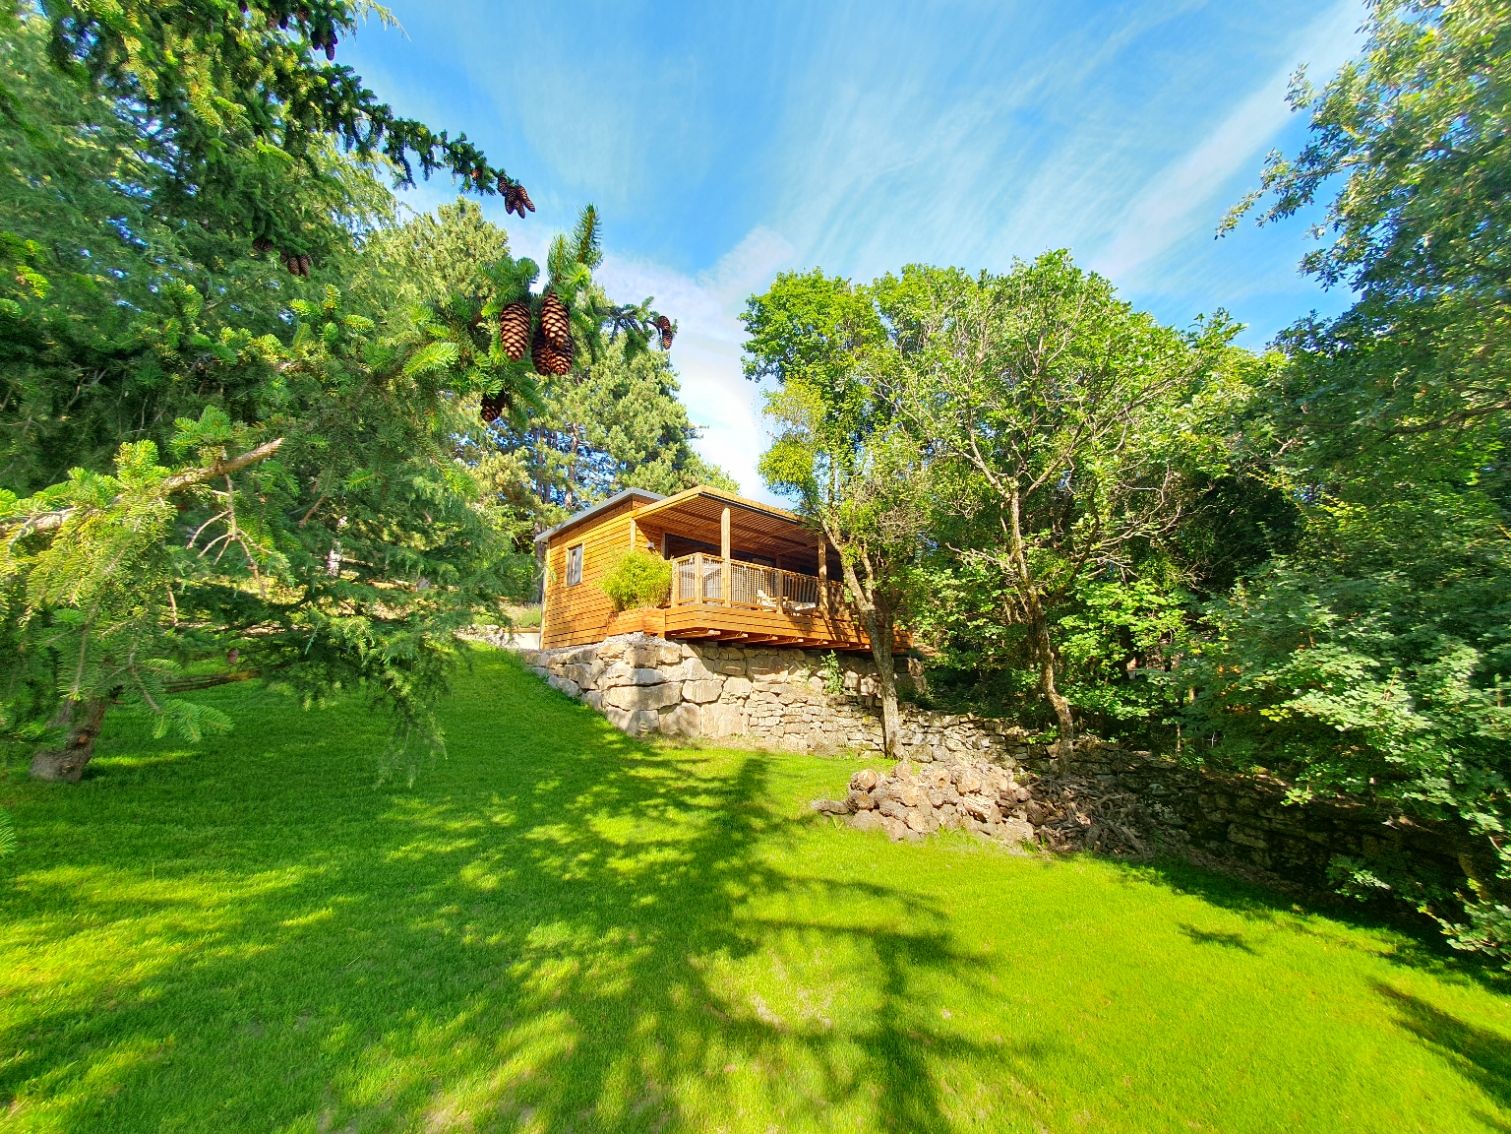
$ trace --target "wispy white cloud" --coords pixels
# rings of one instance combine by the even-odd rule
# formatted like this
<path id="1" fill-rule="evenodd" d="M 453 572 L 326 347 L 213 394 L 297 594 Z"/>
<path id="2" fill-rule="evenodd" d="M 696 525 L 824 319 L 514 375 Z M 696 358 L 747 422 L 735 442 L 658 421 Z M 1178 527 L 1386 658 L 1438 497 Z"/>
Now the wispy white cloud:
<path id="1" fill-rule="evenodd" d="M 428 85 L 409 91 L 376 68 L 380 90 L 405 107 L 461 124 L 524 175 L 541 210 L 525 224 L 507 224 L 515 253 L 542 258 L 552 232 L 570 226 L 583 199 L 599 201 L 614 226 L 603 277 L 612 294 L 637 299 L 650 293 L 682 326 L 673 354 L 692 417 L 707 429 L 699 450 L 734 474 L 747 492 L 760 491 L 756 463 L 765 443 L 757 390 L 741 376 L 741 308 L 780 268 L 816 266 L 862 280 L 914 260 L 996 269 L 1051 247 L 1070 247 L 1080 260 L 1107 272 L 1129 297 L 1176 321 L 1223 304 L 1273 330 L 1307 303 L 1293 273 L 1295 242 L 1209 239 L 1220 215 L 1291 121 L 1283 96 L 1288 75 L 1300 61 L 1324 76 L 1353 50 L 1365 0 L 1274 0 L 1263 8 L 1190 0 L 1158 4 L 968 0 L 929 6 L 866 0 L 822 5 L 712 6 L 673 17 L 666 38 L 626 34 L 650 18 L 642 10 L 571 20 L 550 6 L 498 20 L 489 5 L 460 1 L 424 11 L 415 46 L 455 73 L 425 72 L 425 82 L 454 87 L 443 114 Z"/>
<path id="2" fill-rule="evenodd" d="M 1313 74 L 1327 76 L 1358 48 L 1361 13 L 1357 0 L 1344 0 L 1323 13 L 1301 33 L 1288 61 L 1247 94 L 1215 127 L 1177 159 L 1152 173 L 1118 216 L 1115 238 L 1093 258 L 1093 266 L 1124 286 L 1137 285 L 1138 274 L 1198 228 L 1215 226 L 1213 202 L 1238 173 L 1254 167 L 1270 139 L 1284 126 L 1290 113 L 1284 97 L 1297 62 L 1307 62 Z"/>
<path id="3" fill-rule="evenodd" d="M 923 10 L 867 17 L 865 42 L 857 48 L 848 25 L 815 56 L 808 73 L 796 79 L 777 156 L 781 222 L 793 243 L 829 269 L 867 277 L 919 259 L 974 267 L 1003 266 L 1015 255 L 1031 255 L 1049 246 L 1085 244 L 1104 235 L 1103 222 L 1127 188 L 1126 161 L 1147 165 L 1147 151 L 1126 155 L 1120 146 L 1127 134 L 1122 107 L 1087 113 L 1103 94 L 1112 103 L 1113 61 L 1142 38 L 1204 6 L 1204 0 L 1178 4 L 1142 7 L 1093 20 L 1035 23 L 1026 11 L 993 22 L 991 33 L 948 44 L 941 56 Z M 876 48 L 875 40 L 926 47 L 902 53 Z"/>
<path id="4" fill-rule="evenodd" d="M 704 431 L 696 446 L 702 455 L 735 476 L 745 494 L 766 497 L 756 466 L 766 441 L 758 389 L 742 376 L 741 355 L 744 335 L 739 316 L 749 295 L 764 289 L 778 270 L 795 262 L 796 250 L 785 238 L 766 228 L 755 228 L 705 272 L 691 276 L 649 261 L 608 254 L 599 275 L 609 293 L 637 299 L 653 294 L 658 308 L 671 314 L 680 325 L 671 356 L 681 379 L 683 396 L 693 422 Z"/>

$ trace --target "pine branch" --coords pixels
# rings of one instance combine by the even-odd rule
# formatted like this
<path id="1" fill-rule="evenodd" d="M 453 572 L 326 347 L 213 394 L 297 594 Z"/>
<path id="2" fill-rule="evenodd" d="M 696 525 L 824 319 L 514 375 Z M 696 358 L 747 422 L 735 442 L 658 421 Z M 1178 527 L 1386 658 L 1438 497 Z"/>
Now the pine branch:
<path id="1" fill-rule="evenodd" d="M 163 494 L 171 494 L 237 472 L 271 457 L 283 445 L 284 438 L 276 438 L 238 456 L 219 461 L 203 468 L 187 470 L 167 477 L 162 483 Z M 0 535 L 9 535 L 14 539 L 33 534 L 49 532 L 59 529 L 79 510 L 76 506 L 37 514 L 20 520 L 0 522 Z M 111 503 L 118 504 L 122 498 L 116 497 Z"/>

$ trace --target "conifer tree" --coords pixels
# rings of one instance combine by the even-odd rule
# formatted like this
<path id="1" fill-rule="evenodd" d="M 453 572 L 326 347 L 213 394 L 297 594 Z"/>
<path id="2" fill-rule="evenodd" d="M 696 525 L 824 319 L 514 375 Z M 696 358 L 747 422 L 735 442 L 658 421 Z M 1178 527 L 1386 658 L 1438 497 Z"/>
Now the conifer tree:
<path id="1" fill-rule="evenodd" d="M 612 340 L 642 348 L 665 318 L 645 304 L 613 304 L 594 283 L 596 217 L 556 243 L 544 282 L 537 264 L 499 254 L 460 289 L 438 288 L 400 316 L 336 289 L 363 257 L 362 238 L 394 208 L 366 154 L 466 170 L 475 155 L 356 95 L 356 108 L 318 93 L 326 68 L 310 59 L 352 8 L 317 4 L 288 11 L 288 32 L 278 27 L 281 8 L 131 3 L 48 5 L 49 19 L 5 9 L 0 47 L 18 66 L 8 71 L 0 127 L 13 155 L 0 177 L 6 207 L 0 235 L 0 619 L 0 736 L 35 744 L 35 775 L 78 779 L 112 704 L 146 704 L 162 725 L 194 738 L 226 723 L 191 695 L 204 684 L 258 674 L 312 702 L 336 688 L 358 687 L 397 713 L 396 753 L 435 746 L 432 708 L 456 651 L 452 632 L 488 612 L 510 583 L 510 529 L 482 472 L 463 458 L 479 437 L 478 400 L 489 398 L 517 422 L 539 404 L 538 377 L 500 347 L 496 316 L 506 297 L 545 283 L 569 306 L 574 353 L 592 359 Z M 317 258 L 310 276 L 248 253 L 254 238 Z M 48 33 L 62 69 L 39 65 Z"/>

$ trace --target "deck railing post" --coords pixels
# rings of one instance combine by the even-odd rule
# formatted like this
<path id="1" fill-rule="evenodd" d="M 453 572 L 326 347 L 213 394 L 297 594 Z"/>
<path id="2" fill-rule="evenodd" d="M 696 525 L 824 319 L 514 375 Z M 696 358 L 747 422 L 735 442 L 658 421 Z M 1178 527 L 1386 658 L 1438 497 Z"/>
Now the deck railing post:
<path id="1" fill-rule="evenodd" d="M 827 551 L 828 538 L 820 537 L 818 549 L 818 599 L 821 612 L 827 616 L 829 612 L 829 597 Z"/>
<path id="2" fill-rule="evenodd" d="M 721 575 L 721 591 L 724 605 L 728 606 L 732 604 L 731 583 L 731 508 L 725 504 L 721 514 L 721 554 L 722 558 Z"/>

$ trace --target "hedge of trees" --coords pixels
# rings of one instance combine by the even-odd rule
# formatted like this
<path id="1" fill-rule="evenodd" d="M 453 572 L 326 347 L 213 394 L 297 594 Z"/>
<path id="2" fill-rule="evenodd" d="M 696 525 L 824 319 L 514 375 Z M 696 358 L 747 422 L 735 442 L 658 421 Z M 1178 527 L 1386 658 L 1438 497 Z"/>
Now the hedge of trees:
<path id="1" fill-rule="evenodd" d="M 342 2 L 77 3 L 0 5 L 0 143 L 8 155 L 0 176 L 0 741 L 32 750 L 34 774 L 76 780 L 113 705 L 145 704 L 165 727 L 196 739 L 227 724 L 194 690 L 257 674 L 313 702 L 340 688 L 361 688 L 395 714 L 394 768 L 439 745 L 431 710 L 458 655 L 453 633 L 533 590 L 532 534 L 574 508 L 632 482 L 667 489 L 727 477 L 700 461 L 666 354 L 676 324 L 646 304 L 617 304 L 593 280 L 602 257 L 595 211 L 555 241 L 544 265 L 511 256 L 506 235 L 470 199 L 406 221 L 392 188 L 422 174 L 453 176 L 470 196 L 499 194 L 524 224 L 534 208 L 525 188 L 468 141 L 382 105 L 337 58 L 341 38 L 367 6 Z M 509 303 L 539 303 L 544 288 L 569 310 L 571 374 L 543 375 L 499 340 L 498 320 Z"/>
<path id="2" fill-rule="evenodd" d="M 1327 216 L 1302 270 L 1354 299 L 1338 318 L 1299 320 L 1263 355 L 1239 349 L 1221 314 L 1183 330 L 1162 326 L 1059 251 L 995 274 L 915 266 L 864 284 L 813 272 L 783 276 L 747 305 L 748 376 L 772 383 L 766 406 L 777 433 L 762 469 L 842 548 L 846 581 L 876 627 L 904 621 L 934 653 L 932 698 L 1043 723 L 1069 760 L 1081 729 L 1128 736 L 1224 769 L 1264 769 L 1289 781 L 1296 796 L 1342 792 L 1444 833 L 1458 849 L 1465 882 L 1457 894 L 1435 890 L 1413 875 L 1412 864 L 1337 863 L 1340 885 L 1359 893 L 1389 893 L 1436 918 L 1460 948 L 1504 953 L 1511 942 L 1511 705 L 1511 478 L 1506 451 L 1511 415 L 1511 20 L 1503 3 L 1390 0 L 1371 6 L 1364 53 L 1318 90 L 1299 81 L 1292 99 L 1310 118 L 1310 142 L 1297 154 L 1270 157 L 1259 190 L 1234 211 L 1273 221 L 1324 204 Z"/>

